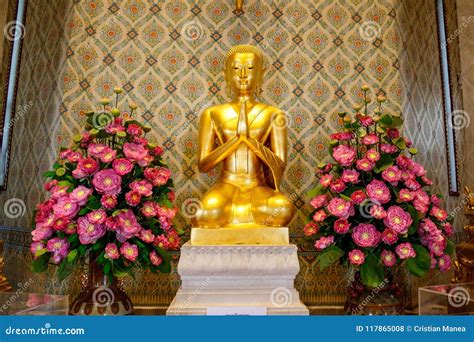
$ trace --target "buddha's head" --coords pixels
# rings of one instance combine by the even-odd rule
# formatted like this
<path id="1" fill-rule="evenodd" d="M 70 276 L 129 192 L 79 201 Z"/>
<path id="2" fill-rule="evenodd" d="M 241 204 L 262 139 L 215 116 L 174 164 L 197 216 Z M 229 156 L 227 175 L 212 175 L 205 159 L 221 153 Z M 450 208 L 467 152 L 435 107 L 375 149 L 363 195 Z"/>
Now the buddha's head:
<path id="1" fill-rule="evenodd" d="M 264 72 L 263 61 L 263 57 L 259 49 L 250 45 L 238 45 L 230 49 L 225 60 L 225 78 L 227 85 L 228 95 L 232 97 L 232 94 L 254 94 L 259 95 Z"/>

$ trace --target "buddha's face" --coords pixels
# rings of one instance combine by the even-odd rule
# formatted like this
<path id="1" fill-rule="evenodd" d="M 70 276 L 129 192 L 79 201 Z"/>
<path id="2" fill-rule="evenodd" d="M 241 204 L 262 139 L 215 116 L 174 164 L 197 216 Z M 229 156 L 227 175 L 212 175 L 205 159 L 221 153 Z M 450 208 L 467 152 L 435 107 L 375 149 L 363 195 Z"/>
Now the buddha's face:
<path id="1" fill-rule="evenodd" d="M 262 67 L 258 59 L 256 59 L 254 53 L 236 53 L 233 57 L 232 61 L 228 64 L 226 72 L 227 73 L 226 78 L 231 84 L 230 85 L 235 93 L 245 93 L 253 91 L 259 84 L 263 72 Z"/>

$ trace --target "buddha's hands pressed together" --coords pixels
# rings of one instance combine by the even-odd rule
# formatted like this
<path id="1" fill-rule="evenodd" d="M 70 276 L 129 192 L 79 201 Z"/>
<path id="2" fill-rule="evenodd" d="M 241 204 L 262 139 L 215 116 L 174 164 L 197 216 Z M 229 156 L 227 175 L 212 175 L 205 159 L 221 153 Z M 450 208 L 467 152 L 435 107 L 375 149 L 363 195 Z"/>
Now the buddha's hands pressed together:
<path id="1" fill-rule="evenodd" d="M 247 116 L 246 101 L 242 101 L 240 104 L 240 108 L 239 113 L 237 128 L 237 135 L 239 139 L 244 140 L 249 137 L 248 117 Z"/>

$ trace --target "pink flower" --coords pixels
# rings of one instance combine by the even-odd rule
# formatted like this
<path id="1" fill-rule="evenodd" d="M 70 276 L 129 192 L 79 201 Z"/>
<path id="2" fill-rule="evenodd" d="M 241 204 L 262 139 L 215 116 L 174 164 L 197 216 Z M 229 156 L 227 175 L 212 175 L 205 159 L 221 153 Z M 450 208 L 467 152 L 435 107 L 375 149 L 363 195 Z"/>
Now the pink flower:
<path id="1" fill-rule="evenodd" d="M 128 143 L 128 142 L 124 144 L 123 148 L 123 152 L 126 157 L 127 158 L 131 161 L 141 161 L 147 156 L 148 152 L 146 148 L 142 145 L 133 143 Z"/>
<path id="2" fill-rule="evenodd" d="M 137 125 L 132 123 L 133 124 L 129 124 L 127 128 L 127 133 L 133 136 L 139 136 L 143 134 L 143 131 L 141 127 Z"/>
<path id="3" fill-rule="evenodd" d="M 175 231 L 171 231 L 166 235 L 162 234 L 156 237 L 155 240 L 154 245 L 155 245 L 166 250 L 171 249 L 175 249 L 179 247 L 180 240 L 179 237 Z"/>
<path id="4" fill-rule="evenodd" d="M 117 229 L 117 224 L 114 218 L 110 216 L 105 220 L 105 225 L 107 230 L 110 231 L 116 231 Z"/>
<path id="5" fill-rule="evenodd" d="M 387 215 L 387 213 L 383 207 L 375 204 L 370 207 L 369 212 L 371 216 L 377 219 L 384 219 Z"/>
<path id="6" fill-rule="evenodd" d="M 381 144 L 380 148 L 382 152 L 389 154 L 397 153 L 398 149 L 395 145 L 387 144 Z"/>
<path id="7" fill-rule="evenodd" d="M 351 195 L 351 199 L 353 203 L 358 205 L 362 203 L 367 197 L 364 191 L 362 190 L 355 190 Z"/>
<path id="8" fill-rule="evenodd" d="M 44 226 L 41 224 L 37 224 L 35 229 L 31 232 L 32 237 L 32 241 L 37 242 L 44 240 L 48 238 L 53 234 L 54 230 L 50 227 Z"/>
<path id="9" fill-rule="evenodd" d="M 333 175 L 329 174 L 322 176 L 319 181 L 322 186 L 326 188 L 329 187 L 332 181 L 333 177 Z"/>
<path id="10" fill-rule="evenodd" d="M 433 185 L 433 181 L 427 177 L 426 176 L 422 176 L 421 178 L 423 183 L 428 186 L 429 186 Z"/>
<path id="11" fill-rule="evenodd" d="M 399 234 L 406 234 L 409 228 L 413 222 L 411 215 L 398 206 L 390 206 L 387 211 L 387 215 L 383 222 L 384 222 L 385 226 L 393 230 Z"/>
<path id="12" fill-rule="evenodd" d="M 87 175 L 91 175 L 95 173 L 99 168 L 99 166 L 98 162 L 94 159 L 90 157 L 86 157 L 88 158 L 82 158 L 78 161 L 77 168 L 81 174 Z M 84 177 L 79 177 L 82 178 Z"/>
<path id="13" fill-rule="evenodd" d="M 100 157 L 100 160 L 104 163 L 108 163 L 112 162 L 115 158 L 117 154 L 117 151 L 112 149 L 109 147 L 107 147 Z"/>
<path id="14" fill-rule="evenodd" d="M 352 139 L 354 137 L 354 133 L 352 132 L 338 132 L 340 133 L 335 133 L 330 135 L 330 138 L 333 140 L 343 141 Z"/>
<path id="15" fill-rule="evenodd" d="M 66 257 L 69 251 L 69 247 L 70 245 L 67 239 L 63 239 L 56 237 L 57 238 L 53 238 L 47 242 L 46 248 L 49 252 L 53 253 L 53 260 L 56 264 L 57 263 L 61 260 Z"/>
<path id="16" fill-rule="evenodd" d="M 401 175 L 403 173 L 399 170 L 397 166 L 391 166 L 382 172 L 382 178 L 388 182 L 393 183 L 399 182 L 398 181 L 401 179 Z"/>
<path id="17" fill-rule="evenodd" d="M 385 183 L 381 181 L 374 179 L 366 186 L 368 196 L 373 200 L 377 201 L 382 204 L 389 202 L 391 197 L 390 192 Z"/>
<path id="18" fill-rule="evenodd" d="M 137 235 L 141 229 L 141 227 L 136 218 L 132 210 L 128 209 L 120 212 L 115 218 L 117 226 L 118 231 L 121 235 L 127 239 L 131 238 Z"/>
<path id="19" fill-rule="evenodd" d="M 116 195 L 108 195 L 106 194 L 101 197 L 101 205 L 106 209 L 111 209 L 115 208 L 117 204 L 117 200 Z"/>
<path id="20" fill-rule="evenodd" d="M 53 187 L 57 185 L 58 181 L 56 180 L 52 180 L 44 184 L 44 188 L 46 191 L 50 191 Z"/>
<path id="21" fill-rule="evenodd" d="M 384 265 L 388 267 L 391 267 L 395 265 L 397 261 L 397 259 L 395 253 L 391 252 L 392 251 L 383 250 L 381 254 L 381 258 Z"/>
<path id="22" fill-rule="evenodd" d="M 412 243 L 407 242 L 405 243 L 403 243 L 399 244 L 396 248 L 396 252 L 400 259 L 406 259 L 416 257 L 416 253 L 413 248 L 411 244 Z"/>
<path id="23" fill-rule="evenodd" d="M 373 117 L 367 116 L 362 116 L 362 115 L 358 117 L 358 118 L 362 126 L 367 127 L 375 123 L 372 118 Z"/>
<path id="24" fill-rule="evenodd" d="M 373 162 L 372 162 L 366 158 L 363 158 L 356 161 L 356 168 L 362 171 L 366 171 L 366 172 L 370 171 L 375 167 L 375 163 Z"/>
<path id="25" fill-rule="evenodd" d="M 80 206 L 82 206 L 86 204 L 90 195 L 93 193 L 93 190 L 81 185 L 80 185 L 72 191 L 69 196 L 71 200 L 72 201 L 76 203 Z"/>
<path id="26" fill-rule="evenodd" d="M 155 240 L 155 236 L 153 234 L 151 230 L 141 230 L 139 234 L 139 238 L 143 241 L 147 243 L 151 243 Z"/>
<path id="27" fill-rule="evenodd" d="M 93 224 L 88 220 L 87 216 L 82 216 L 84 217 L 79 217 L 77 221 L 78 223 L 77 234 L 78 232 L 80 242 L 85 245 L 86 244 L 93 244 L 97 242 L 97 240 L 104 236 L 106 232 L 105 226 L 100 224 Z"/>
<path id="28" fill-rule="evenodd" d="M 315 242 L 315 245 L 314 245 L 317 250 L 323 250 L 330 246 L 334 241 L 334 236 L 330 235 L 332 236 L 324 237 L 322 237 Z"/>
<path id="29" fill-rule="evenodd" d="M 58 231 L 62 231 L 67 227 L 70 222 L 70 220 L 69 218 L 65 218 L 61 217 L 57 219 L 56 219 L 53 224 L 52 226 L 54 230 Z"/>
<path id="30" fill-rule="evenodd" d="M 152 193 L 153 185 L 146 180 L 142 180 L 138 181 L 133 182 L 129 185 L 130 189 L 131 189 L 135 191 L 141 195 L 145 197 L 148 197 L 152 195 Z"/>
<path id="31" fill-rule="evenodd" d="M 122 124 L 122 118 L 118 117 L 116 118 L 115 118 L 113 122 L 106 127 L 106 132 L 110 134 L 115 134 L 122 131 L 125 131 L 125 127 Z"/>
<path id="32" fill-rule="evenodd" d="M 87 214 L 87 218 L 91 224 L 101 224 L 105 223 L 107 216 L 104 210 L 102 209 L 98 209 Z"/>
<path id="33" fill-rule="evenodd" d="M 434 205 L 430 211 L 430 215 L 436 218 L 440 221 L 445 221 L 448 215 L 446 211 L 435 206 Z"/>
<path id="34" fill-rule="evenodd" d="M 340 218 L 347 218 L 350 214 L 352 207 L 353 209 L 351 202 L 350 202 L 338 197 L 331 199 L 327 207 L 328 210 L 331 214 Z"/>
<path id="35" fill-rule="evenodd" d="M 304 233 L 306 236 L 310 236 L 316 234 L 318 231 L 318 225 L 312 221 L 308 223 L 304 226 Z"/>
<path id="36" fill-rule="evenodd" d="M 144 216 L 148 218 L 153 217 L 157 215 L 157 213 L 154 202 L 148 201 L 144 203 L 140 211 Z"/>
<path id="37" fill-rule="evenodd" d="M 432 203 L 433 203 L 433 205 L 438 207 L 442 205 L 441 200 L 438 196 L 433 194 L 430 198 Z"/>
<path id="38" fill-rule="evenodd" d="M 120 257 L 118 249 L 116 244 L 114 243 L 108 243 L 105 248 L 105 258 L 114 260 L 119 258 Z"/>
<path id="39" fill-rule="evenodd" d="M 73 218 L 78 213 L 80 209 L 78 205 L 74 202 L 69 199 L 69 197 L 63 197 L 58 200 L 58 201 L 53 207 L 54 214 L 58 217 L 69 218 Z"/>
<path id="40" fill-rule="evenodd" d="M 159 266 L 162 262 L 163 260 L 161 256 L 159 256 L 155 250 L 152 250 L 149 255 L 149 256 L 151 263 L 155 266 Z"/>
<path id="41" fill-rule="evenodd" d="M 327 217 L 327 216 L 326 212 L 322 209 L 321 209 L 317 211 L 316 211 L 313 216 L 313 220 L 316 222 L 320 222 L 324 221 Z"/>
<path id="42" fill-rule="evenodd" d="M 363 137 L 361 141 L 363 143 L 361 144 L 368 145 L 376 144 L 380 141 L 379 140 L 378 136 L 374 133 L 370 133 Z"/>
<path id="43" fill-rule="evenodd" d="M 127 192 L 125 195 L 125 197 L 127 204 L 133 207 L 138 205 L 141 201 L 141 195 L 136 191 L 132 191 L 134 190 Z"/>
<path id="44" fill-rule="evenodd" d="M 340 145 L 336 147 L 335 147 L 333 151 L 333 157 L 340 165 L 345 166 L 350 166 L 353 162 L 356 156 L 356 151 L 352 146 L 344 145 Z"/>
<path id="45" fill-rule="evenodd" d="M 348 253 L 348 257 L 351 264 L 356 265 L 362 265 L 365 261 L 365 257 L 364 253 L 360 250 L 359 249 L 355 249 Z"/>
<path id="46" fill-rule="evenodd" d="M 61 197 L 65 197 L 69 194 L 67 192 L 68 188 L 69 187 L 56 185 L 51 190 L 51 198 L 56 199 L 63 198 Z"/>
<path id="47" fill-rule="evenodd" d="M 45 245 L 41 242 L 33 242 L 30 246 L 30 251 L 33 256 L 34 259 L 38 258 L 38 256 L 36 256 L 37 253 L 45 249 Z"/>
<path id="48" fill-rule="evenodd" d="M 160 168 L 147 168 L 144 170 L 144 174 L 145 178 L 149 180 L 154 186 L 158 186 L 166 184 L 171 176 L 171 172 L 169 169 L 162 167 L 158 167 Z"/>
<path id="49" fill-rule="evenodd" d="M 354 170 L 347 169 L 343 170 L 342 176 L 341 178 L 344 182 L 349 183 L 355 184 L 359 182 L 359 172 L 355 170 Z"/>
<path id="50" fill-rule="evenodd" d="M 374 225 L 370 224 L 365 224 L 361 223 L 354 228 L 352 233 L 352 237 L 354 241 L 358 246 L 363 247 L 375 247 L 380 241 L 381 233 L 377 231 Z"/>
<path id="51" fill-rule="evenodd" d="M 391 139 L 395 139 L 399 137 L 400 135 L 400 133 L 398 129 L 396 128 L 388 128 L 386 132 L 387 132 L 387 134 Z"/>
<path id="52" fill-rule="evenodd" d="M 438 266 L 441 272 L 446 272 L 450 270 L 452 265 L 450 256 L 445 254 L 439 258 L 438 262 Z"/>
<path id="53" fill-rule="evenodd" d="M 368 160 L 372 162 L 376 162 L 380 159 L 380 155 L 378 151 L 372 148 L 367 151 L 365 156 Z"/>
<path id="54" fill-rule="evenodd" d="M 324 194 L 323 195 L 319 195 L 315 197 L 310 201 L 310 205 L 315 209 L 318 209 L 327 204 L 328 195 Z"/>
<path id="55" fill-rule="evenodd" d="M 447 236 L 451 236 L 454 232 L 453 227 L 450 223 L 447 222 L 443 224 L 443 228 Z"/>
<path id="56" fill-rule="evenodd" d="M 120 159 L 115 159 L 112 164 L 112 166 L 114 170 L 118 175 L 123 176 L 129 173 L 130 173 L 133 168 L 134 164 L 128 160 L 124 158 L 118 158 Z"/>
<path id="57" fill-rule="evenodd" d="M 339 234 L 341 234 L 341 235 L 346 233 L 349 231 L 350 225 L 347 219 L 339 219 L 334 222 L 334 231 Z"/>
<path id="58" fill-rule="evenodd" d="M 412 192 L 408 189 L 402 189 L 401 191 L 400 189 L 399 195 L 398 197 L 400 201 L 404 202 L 408 202 L 413 200 L 414 198 L 414 196 Z"/>
<path id="59" fill-rule="evenodd" d="M 135 244 L 131 244 L 128 242 L 124 242 L 120 249 L 121 254 L 128 260 L 132 261 L 133 262 L 135 261 L 137 256 L 138 256 L 138 248 Z"/>
<path id="60" fill-rule="evenodd" d="M 113 195 L 119 194 L 121 191 L 121 183 L 122 179 L 120 175 L 119 175 L 112 169 L 108 169 L 97 172 L 92 179 L 92 183 L 97 192 L 102 194 Z"/>
<path id="61" fill-rule="evenodd" d="M 346 186 L 343 180 L 341 179 L 336 179 L 331 183 L 330 188 L 333 192 L 338 193 L 339 193 L 345 190 Z"/>
<path id="62" fill-rule="evenodd" d="M 100 158 L 104 152 L 105 151 L 109 148 L 107 145 L 103 144 L 97 144 L 91 143 L 88 147 L 87 152 L 88 150 L 88 155 L 91 157 Z"/>

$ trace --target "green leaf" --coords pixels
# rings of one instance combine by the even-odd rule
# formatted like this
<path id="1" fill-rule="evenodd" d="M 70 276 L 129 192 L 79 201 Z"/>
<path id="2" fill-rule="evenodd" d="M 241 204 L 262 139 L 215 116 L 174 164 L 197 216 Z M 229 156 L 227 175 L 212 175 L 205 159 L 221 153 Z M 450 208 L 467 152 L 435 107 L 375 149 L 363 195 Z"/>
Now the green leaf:
<path id="1" fill-rule="evenodd" d="M 44 173 L 43 176 L 45 178 L 52 178 L 57 174 L 53 171 L 48 171 Z"/>
<path id="2" fill-rule="evenodd" d="M 410 235 L 414 234 L 417 230 L 419 223 L 419 219 L 417 210 L 411 205 L 408 205 L 408 211 L 413 221 L 413 222 L 409 229 L 408 234 Z"/>
<path id="3" fill-rule="evenodd" d="M 382 126 L 389 127 L 393 124 L 393 120 L 391 116 L 388 114 L 384 114 L 380 119 L 378 123 Z"/>
<path id="4" fill-rule="evenodd" d="M 445 249 L 445 253 L 451 256 L 454 254 L 455 250 L 455 243 L 454 245 L 453 241 L 449 240 L 447 241 L 447 245 Z"/>
<path id="5" fill-rule="evenodd" d="M 65 186 L 69 188 L 71 187 L 75 187 L 74 186 L 71 182 L 65 180 L 63 181 L 58 182 L 58 185 L 63 186 Z"/>
<path id="6" fill-rule="evenodd" d="M 337 261 L 345 254 L 343 250 L 340 248 L 334 245 L 331 246 L 323 250 L 318 256 L 316 260 L 316 262 L 319 266 L 321 270 L 329 266 Z"/>
<path id="7" fill-rule="evenodd" d="M 44 248 L 43 249 L 36 251 L 34 255 L 35 257 L 39 257 L 47 252 L 47 250 L 48 249 Z"/>
<path id="8" fill-rule="evenodd" d="M 318 184 L 315 188 L 314 188 L 309 191 L 308 191 L 306 195 L 310 198 L 313 198 L 319 195 L 323 192 L 325 188 L 319 183 Z"/>
<path id="9" fill-rule="evenodd" d="M 379 258 L 378 258 L 373 254 L 367 254 L 364 264 L 362 264 L 360 271 L 361 275 L 362 283 L 367 286 L 372 287 L 378 287 L 384 280 L 384 268 Z"/>
<path id="10" fill-rule="evenodd" d="M 431 258 L 429 253 L 427 249 L 420 245 L 412 245 L 416 253 L 416 257 L 412 258 L 406 260 L 406 265 L 411 274 L 416 276 L 421 277 L 425 276 L 430 269 L 431 265 Z"/>
<path id="11" fill-rule="evenodd" d="M 109 274 L 111 270 L 111 263 L 109 260 L 104 266 L 103 270 L 104 274 Z"/>
<path id="12" fill-rule="evenodd" d="M 393 165 L 394 161 L 393 157 L 387 154 L 382 154 L 381 158 L 379 160 L 376 164 L 376 166 L 374 169 L 374 170 L 376 173 L 380 173 L 389 167 Z"/>
<path id="13" fill-rule="evenodd" d="M 84 245 L 80 245 L 78 248 L 79 255 L 81 256 L 81 257 L 85 255 L 86 251 L 86 246 Z"/>
<path id="14" fill-rule="evenodd" d="M 37 258 L 38 259 L 33 260 L 31 268 L 33 272 L 38 273 L 45 271 L 47 269 L 50 255 L 48 254 L 50 253 L 46 253 Z"/>
<path id="15" fill-rule="evenodd" d="M 395 144 L 398 148 L 404 150 L 402 149 L 406 149 L 406 144 L 403 138 L 398 138 L 395 143 Z"/>
<path id="16" fill-rule="evenodd" d="M 353 200 L 349 197 L 341 193 L 338 195 L 345 200 L 350 202 L 351 201 Z"/>
<path id="17" fill-rule="evenodd" d="M 155 249 L 160 256 L 162 257 L 163 261 L 157 268 L 160 272 L 165 273 L 170 273 L 171 271 L 171 255 L 165 250 L 156 246 L 155 245 Z"/>
<path id="18" fill-rule="evenodd" d="M 76 249 L 72 250 L 71 250 L 67 256 L 67 262 L 71 263 L 72 262 L 74 261 L 78 254 L 78 250 Z"/>

